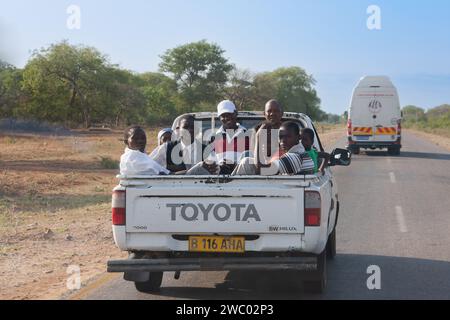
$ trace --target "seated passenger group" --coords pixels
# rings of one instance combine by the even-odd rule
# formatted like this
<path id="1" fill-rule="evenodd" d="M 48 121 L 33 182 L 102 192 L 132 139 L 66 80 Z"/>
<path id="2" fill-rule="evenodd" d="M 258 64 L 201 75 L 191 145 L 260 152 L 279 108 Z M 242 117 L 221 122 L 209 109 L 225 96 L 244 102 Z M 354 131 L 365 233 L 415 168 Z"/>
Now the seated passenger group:
<path id="1" fill-rule="evenodd" d="M 175 132 L 168 128 L 161 130 L 158 135 L 158 147 L 148 156 L 145 150 L 146 138 L 144 130 L 138 126 L 134 126 L 127 129 L 124 134 L 125 152 L 121 157 L 120 170 L 121 175 L 165 175 L 169 174 L 182 175 L 275 175 L 310 174 L 322 171 L 328 163 L 329 155 L 318 151 L 313 147 L 314 141 L 314 131 L 306 127 L 301 132 L 299 125 L 293 121 L 282 122 L 283 112 L 281 105 L 275 100 L 268 101 L 264 110 L 265 120 L 254 128 L 252 138 L 245 127 L 237 122 L 238 112 L 233 102 L 226 100 L 219 103 L 217 110 L 222 126 L 209 136 L 206 144 L 196 138 L 195 133 L 202 132 L 201 127 L 196 128 L 197 123 L 193 115 L 185 115 L 181 117 Z M 323 159 L 319 169 L 318 158 Z"/>

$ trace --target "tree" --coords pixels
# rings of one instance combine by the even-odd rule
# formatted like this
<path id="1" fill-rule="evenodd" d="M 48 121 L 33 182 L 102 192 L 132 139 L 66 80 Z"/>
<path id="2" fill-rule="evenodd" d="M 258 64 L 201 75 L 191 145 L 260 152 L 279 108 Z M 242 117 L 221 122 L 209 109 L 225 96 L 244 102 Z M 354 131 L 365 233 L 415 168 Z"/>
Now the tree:
<path id="1" fill-rule="evenodd" d="M 325 120 L 327 123 L 338 124 L 342 122 L 342 119 L 340 115 L 339 115 L 328 113 L 325 114 L 325 119 L 321 119 L 321 120 Z"/>
<path id="2" fill-rule="evenodd" d="M 0 117 L 9 117 L 14 116 L 14 111 L 19 105 L 25 101 L 25 97 L 21 89 L 22 74 L 22 70 L 14 67 L 0 60 Z"/>
<path id="3" fill-rule="evenodd" d="M 140 77 L 127 70 L 115 69 L 116 68 L 110 70 L 113 81 L 112 87 L 115 89 L 110 96 L 115 101 L 110 101 L 110 109 L 115 111 L 113 123 L 116 127 L 122 125 L 126 126 L 135 123 L 143 121 L 145 101 L 145 97 L 139 86 L 140 82 Z"/>
<path id="4" fill-rule="evenodd" d="M 143 88 L 143 94 L 145 98 L 145 119 L 148 124 L 152 124 L 172 121 L 176 114 L 175 109 L 174 103 L 164 90 L 160 87 L 152 87 L 148 86 Z"/>
<path id="5" fill-rule="evenodd" d="M 147 72 L 137 75 L 138 80 L 137 82 L 140 87 L 158 87 L 168 93 L 172 95 L 177 95 L 177 85 L 176 81 L 165 75 L 161 73 L 155 72 Z"/>
<path id="6" fill-rule="evenodd" d="M 85 127 L 89 127 L 94 116 L 98 116 L 99 107 L 104 105 L 107 98 L 107 93 L 114 92 L 110 87 L 112 83 L 110 76 L 112 67 L 104 56 L 94 48 L 82 46 L 73 46 L 64 41 L 35 52 L 25 68 L 24 75 L 24 87 L 32 95 L 32 101 L 29 110 L 39 118 L 54 121 L 82 121 Z"/>
<path id="7" fill-rule="evenodd" d="M 184 113 L 185 111 L 180 103 L 177 90 L 177 85 L 176 81 L 161 73 L 149 72 L 138 75 L 140 88 L 145 100 L 144 107 L 145 121 L 149 124 L 170 122 L 175 118 L 177 114 Z"/>
<path id="8" fill-rule="evenodd" d="M 428 110 L 426 113 L 427 118 L 436 118 L 449 117 L 450 115 L 450 105 L 446 104 L 445 104 L 438 106 Z"/>
<path id="9" fill-rule="evenodd" d="M 406 122 L 417 122 L 424 121 L 426 120 L 425 111 L 425 110 L 419 107 L 411 105 L 407 105 L 409 106 L 405 106 L 402 110 L 403 114 L 403 120 Z"/>
<path id="10" fill-rule="evenodd" d="M 342 118 L 345 123 L 346 122 L 348 121 L 348 111 L 347 110 L 343 113 Z"/>
<path id="11" fill-rule="evenodd" d="M 253 77 L 252 73 L 248 70 L 233 68 L 229 75 L 229 83 L 224 89 L 223 98 L 233 101 L 238 109 L 238 110 L 242 110 L 248 108 L 251 104 L 254 99 L 254 90 Z"/>
<path id="12" fill-rule="evenodd" d="M 255 86 L 254 99 L 255 107 L 260 109 L 267 100 L 275 98 L 281 103 L 285 111 L 300 112 L 304 113 L 316 120 L 320 120 L 326 115 L 320 108 L 320 100 L 317 95 L 316 91 L 313 87 L 315 83 L 314 78 L 306 73 L 302 68 L 294 66 L 295 67 L 281 68 L 277 69 L 271 72 L 262 73 L 255 76 L 254 85 Z"/>
<path id="13" fill-rule="evenodd" d="M 430 109 L 426 112 L 427 124 L 428 128 L 440 128 L 448 130 L 450 127 L 450 105 L 446 104 L 444 104 L 437 107 Z"/>
<path id="14" fill-rule="evenodd" d="M 211 44 L 203 40 L 202 41 L 186 44 L 166 51 L 161 57 L 162 61 L 159 66 L 161 71 L 170 74 L 177 84 L 180 95 L 188 110 L 185 111 L 193 111 L 201 102 L 213 103 L 215 104 L 220 96 L 220 94 L 227 81 L 227 74 L 231 71 L 233 67 L 223 55 L 225 51 L 216 44 Z"/>
<path id="15" fill-rule="evenodd" d="M 4 61 L 0 59 L 0 72 L 5 71 L 3 70 L 14 69 L 14 66 L 11 65 L 5 61 Z"/>

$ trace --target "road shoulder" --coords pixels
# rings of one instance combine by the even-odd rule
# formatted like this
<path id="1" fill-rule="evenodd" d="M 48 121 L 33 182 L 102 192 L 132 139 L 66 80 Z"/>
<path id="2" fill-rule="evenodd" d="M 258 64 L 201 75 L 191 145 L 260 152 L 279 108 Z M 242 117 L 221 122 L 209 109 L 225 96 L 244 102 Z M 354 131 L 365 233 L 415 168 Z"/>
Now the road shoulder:
<path id="1" fill-rule="evenodd" d="M 421 137 L 443 149 L 443 151 L 450 151 L 450 138 L 443 136 L 435 134 L 433 134 L 421 131 L 414 129 L 404 129 L 404 132 L 413 134 L 414 135 Z"/>

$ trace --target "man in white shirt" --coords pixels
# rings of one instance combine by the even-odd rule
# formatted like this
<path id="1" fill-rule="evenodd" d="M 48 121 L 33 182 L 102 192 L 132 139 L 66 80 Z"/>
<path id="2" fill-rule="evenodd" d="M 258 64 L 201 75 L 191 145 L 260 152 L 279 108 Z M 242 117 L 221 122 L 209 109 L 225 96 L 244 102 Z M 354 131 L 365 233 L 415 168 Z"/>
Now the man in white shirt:
<path id="1" fill-rule="evenodd" d="M 146 143 L 147 141 L 145 132 L 140 126 L 134 126 L 127 129 L 124 134 L 124 142 L 126 146 L 125 153 L 121 156 L 120 167 L 120 174 L 125 176 L 140 175 L 152 175 L 169 174 L 170 172 L 148 156 L 145 152 Z"/>

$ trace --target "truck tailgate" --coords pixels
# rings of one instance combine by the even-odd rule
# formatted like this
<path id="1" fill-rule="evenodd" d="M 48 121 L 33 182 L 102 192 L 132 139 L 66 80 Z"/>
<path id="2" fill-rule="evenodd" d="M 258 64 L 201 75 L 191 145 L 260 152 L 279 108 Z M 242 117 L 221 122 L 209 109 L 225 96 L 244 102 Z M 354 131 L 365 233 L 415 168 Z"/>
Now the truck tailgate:
<path id="1" fill-rule="evenodd" d="M 304 233 L 304 189 L 301 185 L 277 181 L 267 185 L 252 185 L 251 189 L 246 189 L 244 184 L 235 181 L 231 183 L 218 185 L 201 182 L 192 183 L 180 183 L 176 185 L 166 184 L 155 185 L 147 187 L 127 187 L 126 192 L 126 232 L 131 233 L 141 233 L 150 232 L 154 233 L 205 234 L 219 233 L 224 234 L 247 234 L 278 233 L 297 234 Z"/>

